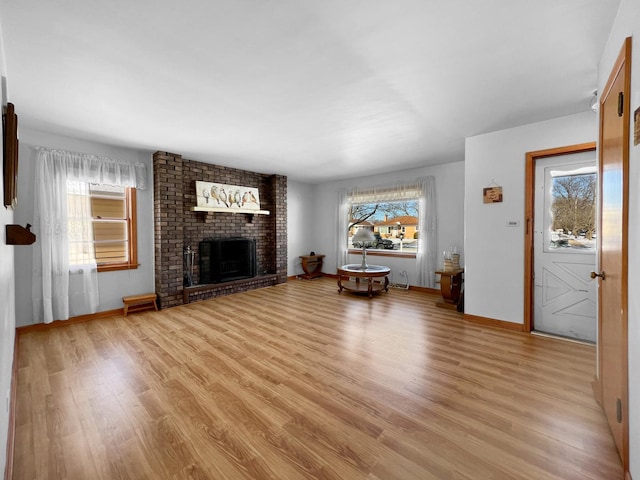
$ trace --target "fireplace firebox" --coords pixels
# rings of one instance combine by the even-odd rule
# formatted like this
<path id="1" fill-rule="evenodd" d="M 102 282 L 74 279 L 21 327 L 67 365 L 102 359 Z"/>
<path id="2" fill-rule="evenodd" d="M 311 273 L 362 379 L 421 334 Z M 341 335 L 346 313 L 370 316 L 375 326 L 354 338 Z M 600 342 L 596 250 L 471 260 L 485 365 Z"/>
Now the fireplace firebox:
<path id="1" fill-rule="evenodd" d="M 254 239 L 242 238 L 225 238 L 223 239 L 205 239 L 199 243 L 199 278 L 201 284 L 226 282 L 236 280 L 255 277 L 257 268 L 256 263 L 256 244 Z"/>

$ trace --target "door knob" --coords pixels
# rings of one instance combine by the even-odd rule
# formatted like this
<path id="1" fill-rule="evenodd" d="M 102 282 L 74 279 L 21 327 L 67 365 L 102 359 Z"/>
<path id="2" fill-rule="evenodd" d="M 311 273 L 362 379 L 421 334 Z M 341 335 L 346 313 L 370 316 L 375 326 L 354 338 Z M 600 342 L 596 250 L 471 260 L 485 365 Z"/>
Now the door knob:
<path id="1" fill-rule="evenodd" d="M 594 279 L 597 277 L 603 278 L 601 279 L 604 280 L 605 280 L 606 276 L 604 271 L 600 272 L 602 273 L 597 273 L 592 271 L 590 274 L 591 278 Z"/>

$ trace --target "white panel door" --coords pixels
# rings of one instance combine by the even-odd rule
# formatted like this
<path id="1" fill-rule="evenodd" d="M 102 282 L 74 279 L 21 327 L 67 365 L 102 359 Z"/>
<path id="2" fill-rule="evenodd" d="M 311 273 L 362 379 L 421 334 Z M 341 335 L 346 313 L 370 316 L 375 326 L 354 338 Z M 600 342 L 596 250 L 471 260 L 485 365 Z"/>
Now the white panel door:
<path id="1" fill-rule="evenodd" d="M 596 265 L 596 223 L 595 196 L 597 188 L 595 151 L 563 155 L 536 160 L 534 244 L 534 308 L 533 329 L 536 331 L 595 343 L 597 336 L 597 285 L 590 276 Z"/>

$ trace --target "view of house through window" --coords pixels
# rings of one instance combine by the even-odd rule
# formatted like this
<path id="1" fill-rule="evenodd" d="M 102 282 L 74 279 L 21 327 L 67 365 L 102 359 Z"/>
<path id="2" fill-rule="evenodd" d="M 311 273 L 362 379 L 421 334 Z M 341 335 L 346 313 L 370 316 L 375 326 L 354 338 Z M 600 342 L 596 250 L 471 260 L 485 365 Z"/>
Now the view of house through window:
<path id="1" fill-rule="evenodd" d="M 137 267 L 135 219 L 134 215 L 135 189 L 109 185 L 68 182 L 68 193 L 69 259 L 70 265 L 80 265 L 94 260 L 100 270 L 127 268 Z"/>
<path id="2" fill-rule="evenodd" d="M 418 235 L 418 200 L 404 200 L 400 201 L 374 202 L 361 204 L 351 204 L 349 211 L 349 233 L 348 248 L 353 248 L 352 237 L 359 229 L 367 229 L 374 233 L 377 243 L 368 249 L 390 252 L 417 253 L 419 240 Z"/>

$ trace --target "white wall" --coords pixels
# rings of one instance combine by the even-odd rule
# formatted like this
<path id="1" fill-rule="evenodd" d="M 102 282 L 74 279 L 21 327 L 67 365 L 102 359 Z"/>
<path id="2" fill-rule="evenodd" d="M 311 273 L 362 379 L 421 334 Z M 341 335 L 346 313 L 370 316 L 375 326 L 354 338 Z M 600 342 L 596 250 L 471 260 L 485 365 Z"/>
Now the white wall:
<path id="1" fill-rule="evenodd" d="M 138 259 L 140 266 L 135 270 L 131 270 L 99 273 L 100 312 L 122 307 L 122 296 L 154 291 L 154 242 L 153 205 L 152 156 L 151 152 L 133 150 L 21 128 L 20 135 L 20 174 L 18 186 L 19 203 L 15 213 L 15 222 L 23 225 L 33 222 L 34 163 L 36 158 L 36 153 L 33 147 L 37 146 L 105 156 L 126 161 L 143 163 L 147 166 L 148 186 L 147 190 L 137 190 Z M 33 325 L 31 273 L 33 247 L 24 247 L 16 250 L 16 265 L 20 265 L 15 271 L 16 297 L 16 318 L 17 326 Z M 32 231 L 38 236 L 35 225 Z"/>
<path id="2" fill-rule="evenodd" d="M 628 329 L 630 430 L 630 471 L 634 479 L 640 478 L 640 376 L 637 371 L 640 364 L 640 297 L 638 293 L 640 289 L 640 235 L 640 157 L 640 145 L 634 147 L 632 138 L 630 138 L 629 205 L 629 279 Z M 632 55 L 631 93 L 630 102 L 632 112 L 640 106 L 640 3 L 636 0 L 622 0 L 621 4 L 608 41 L 599 65 L 598 90 L 602 91 L 626 37 L 633 36 Z M 631 137 L 633 137 L 633 117 L 631 123 Z"/>
<path id="3" fill-rule="evenodd" d="M 5 225 L 14 223 L 14 212 L 0 205 L 0 227 L 2 231 L 2 239 L 0 243 L 0 470 L 4 478 L 8 429 L 8 399 L 10 394 L 14 349 L 16 315 L 15 311 L 14 254 L 17 249 L 26 248 L 22 246 L 12 246 L 6 245 L 5 230 Z M 2 77 L 6 76 L 4 53 L 2 42 L 2 36 L 0 31 L 0 73 Z M 0 198 L 4 201 L 4 183 L 3 180 L 0 184 Z M 0 95 L 1 106 L 7 102 L 3 91 Z M 17 175 L 21 175 L 20 168 Z M 0 178 L 4 178 L 2 173 Z"/>
<path id="4" fill-rule="evenodd" d="M 465 313 L 515 323 L 524 323 L 524 210 L 525 158 L 526 152 L 596 141 L 597 137 L 597 116 L 590 111 L 584 113 L 518 127 L 466 139 L 465 157 Z M 492 181 L 503 187 L 503 203 L 484 204 L 482 198 L 483 188 L 489 186 Z M 507 227 L 506 223 L 513 220 L 520 222 L 518 227 Z"/>
<path id="5" fill-rule="evenodd" d="M 441 251 L 452 245 L 457 246 L 461 253 L 461 261 L 464 261 L 463 240 L 463 227 L 464 161 L 395 172 L 388 174 L 363 177 L 326 183 L 317 185 L 315 200 L 313 211 L 316 253 L 325 254 L 324 272 L 335 274 L 337 266 L 336 251 L 336 223 L 338 191 L 342 188 L 360 186 L 394 184 L 400 181 L 410 181 L 419 177 L 434 176 L 436 189 L 437 229 L 437 252 Z M 410 285 L 418 285 L 418 274 L 415 259 L 397 258 L 391 256 L 371 257 L 369 261 L 389 266 L 392 270 L 392 275 L 406 270 Z M 361 255 L 351 255 L 349 261 L 353 263 L 360 263 Z M 441 255 L 439 255 L 437 266 L 442 267 Z M 394 276 L 392 280 L 401 281 L 400 276 Z"/>
<path id="6" fill-rule="evenodd" d="M 15 310 L 14 257 L 15 248 L 26 248 L 21 246 L 12 246 L 6 245 L 5 230 L 5 225 L 14 223 L 12 211 L 0 205 L 0 220 L 3 236 L 0 246 L 0 472 L 4 472 L 6 458 L 5 457 L 8 428 L 8 420 L 7 399 L 9 398 L 12 373 L 16 316 Z M 0 191 L 4 200 L 4 189 L 0 186 Z"/>
<path id="7" fill-rule="evenodd" d="M 303 273 L 299 256 L 304 255 L 308 255 L 312 250 L 320 254 L 313 231 L 315 223 L 313 212 L 315 200 L 316 189 L 316 185 L 288 180 L 287 185 L 287 199 L 288 267 L 287 276 L 295 276 Z"/>
<path id="8" fill-rule="evenodd" d="M 14 257 L 15 249 L 26 248 L 29 247 L 6 245 L 5 230 L 5 225 L 14 223 L 13 218 L 13 212 L 0 205 L 0 225 L 2 229 L 2 240 L 0 244 L 0 472 L 4 472 L 7 435 L 8 431 L 8 414 L 6 401 L 9 395 L 11 381 L 14 350 L 14 343 L 16 316 L 15 308 Z M 4 200 L 3 185 L 0 189 Z"/>

